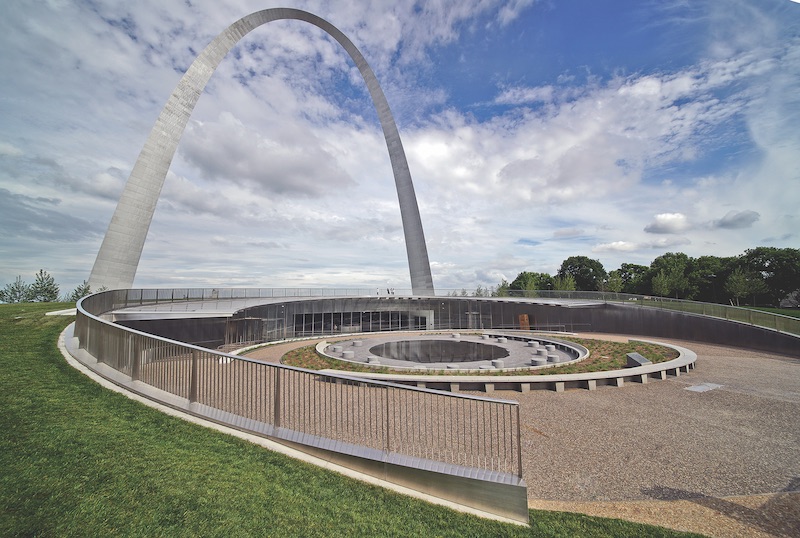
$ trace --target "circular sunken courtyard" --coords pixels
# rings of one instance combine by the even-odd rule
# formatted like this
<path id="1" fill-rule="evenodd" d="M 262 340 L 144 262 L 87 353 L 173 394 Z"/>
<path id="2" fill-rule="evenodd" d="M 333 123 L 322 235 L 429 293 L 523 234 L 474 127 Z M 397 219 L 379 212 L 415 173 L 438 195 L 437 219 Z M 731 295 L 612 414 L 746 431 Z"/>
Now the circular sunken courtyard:
<path id="1" fill-rule="evenodd" d="M 588 356 L 588 351 L 581 346 L 549 338 L 498 334 L 473 334 L 450 333 L 446 334 L 400 335 L 381 335 L 373 337 L 363 337 L 319 345 L 318 350 L 328 358 L 380 368 L 419 370 L 443 370 L 465 372 L 492 370 L 500 371 L 543 368 L 579 361 Z"/>

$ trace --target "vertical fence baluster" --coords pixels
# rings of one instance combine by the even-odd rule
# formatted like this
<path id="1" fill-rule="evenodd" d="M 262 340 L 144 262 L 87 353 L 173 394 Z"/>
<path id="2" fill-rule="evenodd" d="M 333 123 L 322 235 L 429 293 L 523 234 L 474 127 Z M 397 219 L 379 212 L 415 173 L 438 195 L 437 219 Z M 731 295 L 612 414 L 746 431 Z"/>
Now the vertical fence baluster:
<path id="1" fill-rule="evenodd" d="M 389 396 L 390 388 L 386 386 L 385 391 L 386 394 L 385 399 L 385 410 L 386 422 L 385 426 L 386 432 L 385 436 L 384 451 L 388 453 L 390 449 L 390 409 Z"/>
<path id="2" fill-rule="evenodd" d="M 273 412 L 274 416 L 274 425 L 276 429 L 281 427 L 281 411 L 280 404 L 281 400 L 280 381 L 280 376 L 281 368 L 274 368 L 273 396 L 274 400 L 274 408 Z"/>
<path id="3" fill-rule="evenodd" d="M 140 378 L 141 362 L 142 356 L 141 358 L 142 351 L 141 338 L 137 335 L 133 335 L 133 361 L 132 365 L 131 374 L 132 381 L 138 381 Z"/>
<path id="4" fill-rule="evenodd" d="M 520 407 L 518 404 L 516 407 L 516 427 L 515 427 L 517 434 L 517 453 L 518 459 L 517 463 L 518 467 L 518 475 L 521 479 L 523 475 L 522 470 L 522 451 L 521 436 Z"/>
<path id="5" fill-rule="evenodd" d="M 198 392 L 199 372 L 198 374 L 199 350 L 191 349 L 191 366 L 189 380 L 189 393 L 188 398 L 190 403 L 194 403 L 197 402 Z"/>

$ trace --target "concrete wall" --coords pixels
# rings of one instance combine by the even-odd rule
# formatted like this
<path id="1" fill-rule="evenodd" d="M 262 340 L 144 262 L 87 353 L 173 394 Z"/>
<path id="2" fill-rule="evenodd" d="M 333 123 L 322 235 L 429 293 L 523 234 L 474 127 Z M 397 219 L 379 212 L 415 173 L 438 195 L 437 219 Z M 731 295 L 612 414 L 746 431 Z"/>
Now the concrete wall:
<path id="1" fill-rule="evenodd" d="M 519 329 L 519 315 L 527 315 L 532 329 L 610 333 L 670 338 L 727 345 L 778 353 L 800 357 L 800 337 L 746 324 L 681 312 L 631 305 L 608 303 L 585 304 L 578 306 L 532 303 L 499 299 L 464 297 L 412 298 L 367 298 L 361 297 L 296 301 L 252 307 L 235 313 L 233 319 L 259 318 L 273 322 L 277 319 L 283 319 L 286 330 L 282 336 L 312 336 L 292 334 L 295 315 L 308 313 L 369 311 L 373 312 L 392 311 L 428 316 L 432 330 L 466 330 Z M 125 322 L 126 326 L 168 338 L 214 348 L 225 341 L 227 318 L 199 318 Z M 336 335 L 335 331 L 326 331 L 319 336 Z"/>

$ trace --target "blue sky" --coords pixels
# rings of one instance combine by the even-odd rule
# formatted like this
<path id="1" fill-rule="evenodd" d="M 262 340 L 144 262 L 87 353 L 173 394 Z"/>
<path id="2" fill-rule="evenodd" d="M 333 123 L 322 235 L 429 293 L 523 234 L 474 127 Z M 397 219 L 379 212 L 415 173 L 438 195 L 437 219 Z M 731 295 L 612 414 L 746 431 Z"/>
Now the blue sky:
<path id="1" fill-rule="evenodd" d="M 20 275 L 29 282 L 40 267 L 53 274 L 66 292 L 87 277 L 120 192 L 154 120 L 193 57 L 231 22 L 258 9 L 295 6 L 326 18 L 352 39 L 374 69 L 395 115 L 414 179 L 437 289 L 488 286 L 527 270 L 555 273 L 566 256 L 583 255 L 600 260 L 608 271 L 625 262 L 646 264 L 665 252 L 731 257 L 755 246 L 800 247 L 800 4 L 788 0 L 626 1 L 491 0 L 286 2 L 195 0 L 190 2 L 26 1 L 6 1 L 0 23 L 0 252 L 0 285 Z M 363 83 L 346 54 L 324 33 L 299 21 L 280 21 L 254 30 L 222 63 L 195 109 L 167 178 L 134 284 L 141 287 L 288 286 L 410 287 L 399 212 L 385 144 Z"/>

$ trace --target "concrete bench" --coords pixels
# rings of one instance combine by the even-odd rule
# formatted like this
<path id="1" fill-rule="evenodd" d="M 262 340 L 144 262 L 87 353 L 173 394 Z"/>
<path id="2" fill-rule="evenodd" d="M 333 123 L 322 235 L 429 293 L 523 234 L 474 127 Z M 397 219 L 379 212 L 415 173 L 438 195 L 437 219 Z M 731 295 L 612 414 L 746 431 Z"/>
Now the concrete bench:
<path id="1" fill-rule="evenodd" d="M 638 353 L 634 352 L 626 354 L 627 358 L 626 367 L 629 368 L 643 366 L 652 364 L 652 362 Z"/>

